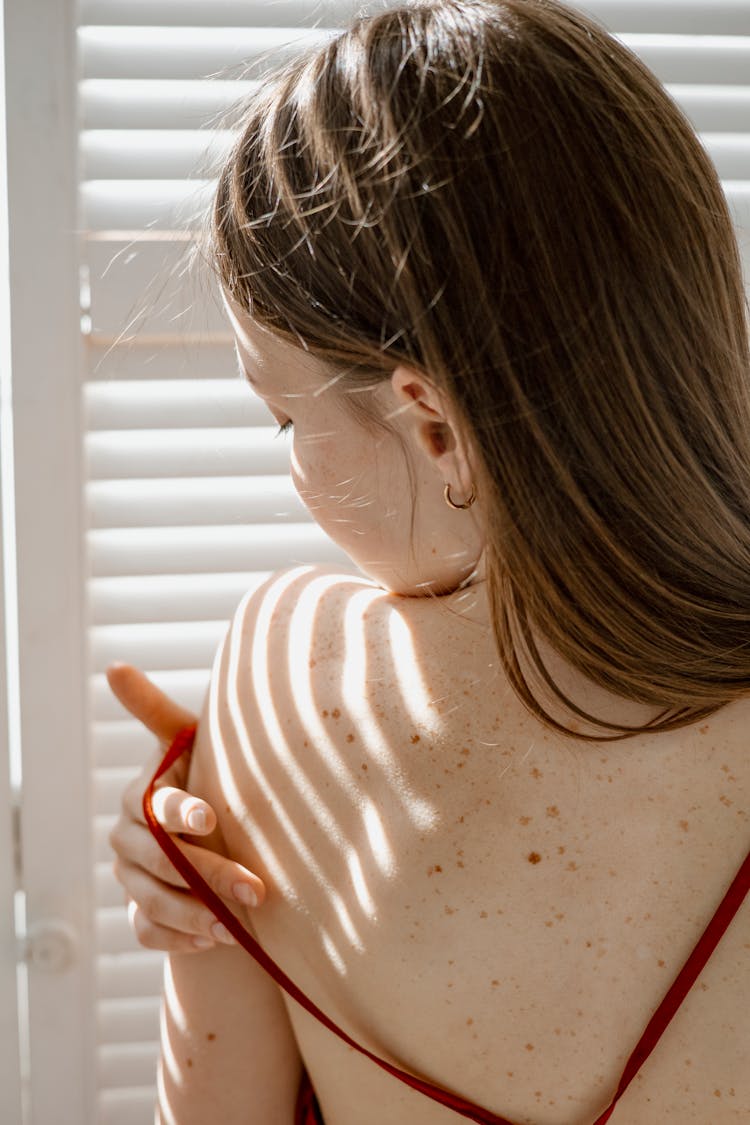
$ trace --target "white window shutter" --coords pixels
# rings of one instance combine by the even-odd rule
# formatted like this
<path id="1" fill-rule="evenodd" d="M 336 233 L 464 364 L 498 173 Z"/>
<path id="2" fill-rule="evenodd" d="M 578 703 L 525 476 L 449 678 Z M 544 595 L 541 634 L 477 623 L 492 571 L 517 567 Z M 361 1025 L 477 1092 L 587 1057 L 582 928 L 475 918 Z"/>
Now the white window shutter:
<path id="1" fill-rule="evenodd" d="M 18 779 L 11 767 L 11 740 L 13 736 L 8 697 L 10 664 L 7 641 L 15 614 L 14 568 L 11 561 L 6 575 L 6 551 L 12 536 L 12 462 L 9 437 L 12 432 L 10 364 L 11 358 L 10 335 L 11 310 L 10 295 L 7 150 L 4 105 L 0 120 L 0 1045 L 0 1119 L 13 1125 L 22 1118 L 22 1078 L 18 998 L 18 950 L 14 915 L 17 895 L 19 849 L 18 844 Z M 0 98 L 6 102 L 4 35 L 0 23 Z"/>
<path id="2" fill-rule="evenodd" d="M 231 337 L 210 278 L 189 276 L 183 266 L 197 214 L 205 207 L 214 186 L 206 174 L 206 152 L 221 153 L 233 134 L 205 127 L 257 82 L 260 64 L 242 82 L 204 77 L 254 58 L 273 59 L 330 34 L 330 29 L 298 26 L 324 15 L 342 21 L 353 13 L 354 4 L 123 3 L 95 0 L 82 4 L 79 42 L 81 250 L 88 283 L 84 378 L 90 682 L 97 951 L 97 1121 L 102 1125 L 149 1125 L 153 1118 L 162 956 L 140 950 L 129 931 L 121 888 L 113 878 L 107 838 L 124 785 L 139 767 L 151 743 L 109 695 L 103 672 L 114 658 L 136 663 L 187 706 L 199 711 L 214 652 L 240 597 L 275 569 L 298 562 L 335 561 L 350 570 L 350 562 L 322 533 L 297 498 L 288 475 L 288 440 L 275 437 L 272 417 L 239 377 Z"/>
<path id="3" fill-rule="evenodd" d="M 204 154 L 220 152 L 232 135 L 206 127 L 260 79 L 264 60 L 322 37 L 351 17 L 359 3 L 305 0 L 27 0 L 5 5 L 13 385 L 21 736 L 23 755 L 23 875 L 30 932 L 28 980 L 31 1125 L 152 1125 L 162 956 L 141 950 L 130 933 L 107 842 L 123 788 L 150 748 L 149 740 L 111 699 L 103 669 L 114 658 L 135 662 L 187 706 L 199 709 L 216 645 L 240 596 L 281 565 L 328 560 L 350 567 L 303 510 L 288 480 L 286 441 L 275 438 L 266 412 L 238 377 L 230 337 L 209 282 L 185 275 L 182 264 L 197 214 L 213 190 Z M 750 8 L 746 0 L 589 0 L 583 7 L 639 54 L 684 107 L 720 171 L 750 275 Z M 0 777 L 0 846 L 8 839 L 10 796 Z M 0 904 L 7 918 L 13 871 L 0 858 Z M 0 988 L 13 988 L 12 956 L 2 944 Z M 10 1085 L 0 1116 L 9 1125 L 21 1123 Z M 241 82 L 231 78 L 233 65 L 252 61 Z M 4 744 L 0 689 L 0 766 Z"/>
<path id="4" fill-rule="evenodd" d="M 23 760 L 21 823 L 22 864 L 28 931 L 20 945 L 26 951 L 32 1122 L 58 1122 L 70 1125 L 96 1120 L 90 1070 L 94 1048 L 93 933 L 90 781 L 85 704 L 84 557 L 81 438 L 81 398 L 82 348 L 79 329 L 75 107 L 75 3 L 71 0 L 32 0 L 4 5 L 7 184 L 11 291 L 9 322 L 12 380 L 20 725 Z"/>

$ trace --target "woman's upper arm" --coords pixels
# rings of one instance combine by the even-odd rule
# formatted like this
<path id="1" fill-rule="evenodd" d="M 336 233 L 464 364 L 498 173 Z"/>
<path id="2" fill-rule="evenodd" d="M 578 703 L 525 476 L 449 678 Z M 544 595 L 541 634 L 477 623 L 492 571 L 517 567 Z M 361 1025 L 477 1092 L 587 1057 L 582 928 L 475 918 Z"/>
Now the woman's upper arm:
<path id="1" fill-rule="evenodd" d="M 168 958 L 165 973 L 159 1094 L 160 1117 L 164 1125 L 202 1125 L 211 1120 L 227 1125 L 291 1125 L 303 1066 L 286 1011 L 277 986 L 241 947 L 219 946 L 198 956 L 174 954 Z"/>
<path id="2" fill-rule="evenodd" d="M 206 1121 L 221 1121 L 222 1125 L 275 1125 L 292 1124 L 303 1064 L 279 987 L 242 947 L 221 946 L 200 955 L 171 955 L 165 973 L 159 1100 L 162 1125 L 205 1125 Z M 238 639 L 237 633 L 252 629 L 253 607 L 246 598 L 239 608 L 216 659 L 193 750 L 188 789 L 211 803 L 217 814 L 217 829 L 208 837 L 194 840 L 224 855 L 229 854 L 222 827 L 225 816 L 225 780 L 222 776 L 225 748 L 217 744 L 225 725 L 216 721 L 216 710 L 225 711 L 233 665 L 232 650 Z M 241 917 L 242 924 L 248 928 L 248 917 Z"/>

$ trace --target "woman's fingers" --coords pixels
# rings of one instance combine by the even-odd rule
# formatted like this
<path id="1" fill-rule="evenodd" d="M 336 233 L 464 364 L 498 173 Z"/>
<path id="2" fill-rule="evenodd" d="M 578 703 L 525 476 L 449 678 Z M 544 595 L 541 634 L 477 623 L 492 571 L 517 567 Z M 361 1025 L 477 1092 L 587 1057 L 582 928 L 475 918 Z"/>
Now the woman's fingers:
<path id="1" fill-rule="evenodd" d="M 172 700 L 138 669 L 126 664 L 114 663 L 107 668 L 106 673 L 110 689 L 125 709 L 164 742 L 169 743 L 182 728 L 197 722 L 197 716 Z"/>
<path id="2" fill-rule="evenodd" d="M 213 937 L 191 935 L 165 927 L 151 921 L 144 913 L 135 901 L 130 900 L 128 904 L 128 916 L 131 927 L 138 941 L 144 948 L 173 953 L 195 953 L 214 948 L 217 943 Z"/>
<path id="3" fill-rule="evenodd" d="M 160 824 L 169 832 L 173 834 L 186 833 L 199 836 L 211 833 L 216 825 L 216 817 L 212 807 L 206 802 L 189 794 L 185 790 L 166 785 L 155 789 L 152 802 L 153 811 Z M 144 791 L 146 784 L 140 776 L 123 792 L 122 805 L 123 811 L 131 819 L 141 823 L 145 823 L 142 804 Z"/>
<path id="4" fill-rule="evenodd" d="M 144 825 L 120 818 L 111 832 L 110 843 L 117 856 L 114 866 L 115 875 L 130 897 L 144 907 L 147 916 L 151 917 L 159 913 L 150 898 L 149 904 L 140 902 L 139 894 L 145 885 L 133 877 L 133 872 L 143 872 L 151 881 L 148 886 L 151 894 L 163 886 L 165 893 L 175 890 L 187 890 L 187 884 Z M 180 840 L 179 846 L 193 866 L 219 897 L 229 902 L 240 903 L 251 908 L 259 905 L 265 900 L 265 887 L 262 879 L 236 862 L 199 846 Z M 181 929 L 190 930 L 190 923 L 186 916 Z M 194 904 L 198 901 L 190 894 Z"/>

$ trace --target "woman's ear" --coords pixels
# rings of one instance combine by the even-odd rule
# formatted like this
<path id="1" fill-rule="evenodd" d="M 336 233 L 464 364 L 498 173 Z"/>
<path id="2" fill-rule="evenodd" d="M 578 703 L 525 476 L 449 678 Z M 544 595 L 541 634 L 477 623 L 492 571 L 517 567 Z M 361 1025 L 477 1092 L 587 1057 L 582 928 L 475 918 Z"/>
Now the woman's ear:
<path id="1" fill-rule="evenodd" d="M 427 457 L 429 463 L 445 485 L 450 486 L 455 495 L 474 496 L 475 483 L 469 456 L 462 440 L 450 399 L 422 374 L 404 366 L 398 366 L 391 375 L 391 386 L 400 411 L 404 414 L 418 447 Z"/>
<path id="2" fill-rule="evenodd" d="M 437 463 L 447 454 L 456 454 L 458 445 L 457 436 L 451 418 L 446 398 L 431 382 L 418 372 L 403 366 L 398 366 L 391 375 L 391 385 L 399 407 L 411 417 L 415 437 L 419 446 L 429 458 Z"/>

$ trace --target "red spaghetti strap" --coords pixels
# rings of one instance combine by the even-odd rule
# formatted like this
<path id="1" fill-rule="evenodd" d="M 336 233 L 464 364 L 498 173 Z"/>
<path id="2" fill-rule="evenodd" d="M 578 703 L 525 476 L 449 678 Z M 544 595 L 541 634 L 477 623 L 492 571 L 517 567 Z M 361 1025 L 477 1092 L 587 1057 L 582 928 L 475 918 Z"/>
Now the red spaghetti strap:
<path id="1" fill-rule="evenodd" d="M 650 1020 L 626 1065 L 613 1100 L 593 1125 L 606 1125 L 618 1101 L 653 1050 L 709 959 L 750 889 L 750 857 L 749 853 L 701 937 Z"/>
<path id="2" fill-rule="evenodd" d="M 148 827 L 163 850 L 197 896 L 223 923 L 232 935 L 269 974 L 283 990 L 329 1030 L 347 1044 L 367 1057 L 382 1069 L 419 1092 L 479 1125 L 515 1125 L 507 1119 L 494 1114 L 424 1079 L 404 1071 L 382 1059 L 355 1041 L 314 1004 L 267 954 L 259 944 L 244 928 L 193 866 L 170 836 L 154 817 L 152 803 L 156 782 L 193 743 L 196 727 L 188 726 L 178 733 L 147 787 L 143 799 L 143 809 Z"/>

